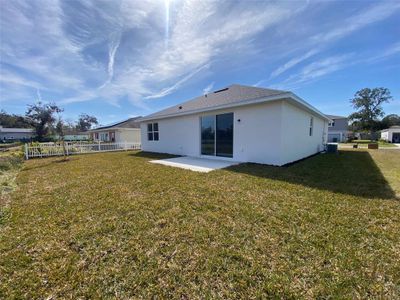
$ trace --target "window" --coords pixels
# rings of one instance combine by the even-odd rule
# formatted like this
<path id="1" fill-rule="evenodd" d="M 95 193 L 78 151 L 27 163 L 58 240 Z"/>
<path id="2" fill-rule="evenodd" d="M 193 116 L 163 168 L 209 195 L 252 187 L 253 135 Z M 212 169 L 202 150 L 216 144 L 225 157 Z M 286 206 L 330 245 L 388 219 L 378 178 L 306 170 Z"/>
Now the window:
<path id="1" fill-rule="evenodd" d="M 159 132 L 158 123 L 149 123 L 147 124 L 148 140 L 151 141 L 158 141 L 159 139 Z"/>
<path id="2" fill-rule="evenodd" d="M 309 132 L 309 136 L 312 136 L 313 134 L 313 117 L 310 117 Z"/>
<path id="3" fill-rule="evenodd" d="M 104 142 L 109 141 L 109 137 L 108 133 L 100 133 L 100 140 Z"/>
<path id="4" fill-rule="evenodd" d="M 333 118 L 332 122 L 330 122 L 328 123 L 328 127 L 334 127 L 335 125 L 335 121 Z"/>

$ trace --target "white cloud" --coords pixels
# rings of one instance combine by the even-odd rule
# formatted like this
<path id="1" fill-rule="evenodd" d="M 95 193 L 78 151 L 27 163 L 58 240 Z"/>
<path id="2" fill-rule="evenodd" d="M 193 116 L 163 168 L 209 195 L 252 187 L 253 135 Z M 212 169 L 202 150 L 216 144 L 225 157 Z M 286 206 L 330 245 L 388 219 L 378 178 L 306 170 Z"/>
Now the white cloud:
<path id="1" fill-rule="evenodd" d="M 121 1 L 118 5 L 114 2 L 74 1 L 63 2 L 45 0 L 31 2 L 19 1 L 7 2 L 5 16 L 2 20 L 2 36 L 6 37 L 0 48 L 3 60 L 38 80 L 42 86 L 31 86 L 42 90 L 43 86 L 61 95 L 71 95 L 62 99 L 62 103 L 73 103 L 101 98 L 116 106 L 119 98 L 126 96 L 136 106 L 147 107 L 143 99 L 159 98 L 174 92 L 184 84 L 193 79 L 216 59 L 227 57 L 235 52 L 243 51 L 251 44 L 255 35 L 266 29 L 277 25 L 304 7 L 303 3 L 263 3 L 257 2 L 232 4 L 231 2 L 186 0 L 171 4 L 170 15 L 168 49 L 165 48 L 165 6 L 163 2 L 151 1 Z"/>
<path id="2" fill-rule="evenodd" d="M 203 89 L 203 93 L 204 95 L 210 93 L 212 90 L 214 86 L 214 82 L 211 82 L 210 84 Z"/>
<path id="3" fill-rule="evenodd" d="M 207 68 L 211 65 L 207 64 L 203 66 L 202 66 L 190 73 L 180 80 L 171 86 L 163 89 L 159 92 L 157 92 L 144 98 L 149 99 L 159 98 L 163 97 L 173 92 L 179 88 L 183 84 L 195 75 L 201 71 Z"/>
<path id="4" fill-rule="evenodd" d="M 291 6 L 269 5 L 262 10 L 256 8 L 258 6 L 248 6 L 246 11 L 239 7 L 230 11 L 230 14 L 223 14 L 223 5 L 216 1 L 195 1 L 189 0 L 185 2 L 175 10 L 173 21 L 170 25 L 170 37 L 167 50 L 162 39 L 155 40 L 151 42 L 152 47 L 141 57 L 142 64 L 134 64 L 126 71 L 114 76 L 114 82 L 108 86 L 108 93 L 116 96 L 124 94 L 128 94 L 133 102 L 137 104 L 141 98 L 146 99 L 160 98 L 168 95 L 181 87 L 184 83 L 209 66 L 213 60 L 223 54 L 227 55 L 234 49 L 233 45 L 241 43 L 245 40 L 251 38 L 262 30 L 278 23 L 293 14 Z M 164 34 L 159 36 L 163 38 Z"/>
<path id="5" fill-rule="evenodd" d="M 351 54 L 347 54 L 345 55 L 341 55 L 333 56 L 311 63 L 303 68 L 299 75 L 293 77 L 298 77 L 298 82 L 302 82 L 317 78 L 333 72 L 338 70 L 342 68 L 346 65 L 345 62 L 347 60 L 353 55 Z"/>
<path id="6" fill-rule="evenodd" d="M 204 74 L 210 74 L 216 64 L 222 61 L 226 70 L 230 69 L 237 60 L 255 59 L 262 56 L 267 57 L 273 62 L 283 49 L 289 49 L 294 53 L 303 52 L 274 70 L 269 78 L 275 78 L 292 69 L 300 67 L 322 51 L 326 44 L 389 16 L 398 9 L 399 4 L 387 2 L 369 7 L 357 15 L 329 25 L 330 29 L 314 35 L 303 27 L 308 39 L 293 40 L 291 36 L 302 30 L 282 29 L 284 25 L 291 22 L 299 13 L 300 19 L 309 2 L 270 2 L 248 1 L 244 2 L 179 0 L 171 2 L 168 47 L 165 47 L 165 3 L 161 1 L 79 1 L 55 1 L 51 0 L 23 1 L 14 0 L 2 3 L 2 16 L 0 26 L 2 41 L 0 48 L 1 61 L 8 65 L 1 69 L 1 100 L 9 101 L 29 95 L 35 97 L 36 90 L 61 95 L 56 100 L 64 104 L 101 99 L 117 107 L 121 99 L 128 99 L 137 107 L 148 109 L 148 100 L 166 96 L 198 79 L 204 79 Z M 289 81 L 304 82 L 321 77 L 342 67 L 343 62 L 331 61 L 332 65 L 324 64 L 324 58 L 304 67 L 300 73 L 291 77 Z M 283 35 L 294 45 L 290 47 L 275 44 Z M 212 84 L 205 91 L 212 89 Z"/>
<path id="7" fill-rule="evenodd" d="M 105 87 L 108 83 L 110 83 L 113 78 L 114 72 L 114 66 L 115 56 L 119 46 L 120 45 L 121 33 L 119 33 L 117 38 L 110 43 L 109 47 L 109 51 L 108 56 L 109 56 L 108 61 L 108 78 L 106 82 L 100 86 L 100 89 Z"/>
<path id="8" fill-rule="evenodd" d="M 37 91 L 37 100 L 40 102 L 42 102 L 42 97 L 39 89 L 35 90 Z"/>
<path id="9" fill-rule="evenodd" d="M 305 66 L 297 72 L 288 77 L 282 84 L 276 85 L 273 87 L 280 88 L 286 87 L 286 89 L 298 87 L 302 84 L 307 84 L 336 71 L 356 65 L 373 63 L 385 59 L 387 59 L 391 56 L 400 53 L 400 43 L 396 43 L 383 49 L 371 56 L 364 53 L 355 55 L 354 53 L 350 53 L 339 55 L 334 55 L 312 62 Z"/>
<path id="10" fill-rule="evenodd" d="M 344 68 L 350 65 L 350 59 L 355 56 L 351 54 L 338 55 L 330 56 L 313 62 L 306 65 L 296 73 L 293 74 L 280 84 L 276 84 L 271 86 L 273 88 L 290 90 L 295 89 L 302 85 L 307 84 L 329 74 Z"/>
<path id="11" fill-rule="evenodd" d="M 400 9 L 400 2 L 394 1 L 383 1 L 378 4 L 371 6 L 365 10 L 353 16 L 342 21 L 341 24 L 332 30 L 331 31 L 318 34 L 312 37 L 312 39 L 318 42 L 329 42 L 337 39 L 342 38 L 352 33 L 376 22 L 381 21 L 392 15 Z"/>
<path id="12" fill-rule="evenodd" d="M 291 59 L 283 65 L 279 67 L 272 72 L 270 76 L 270 78 L 273 78 L 278 76 L 288 70 L 292 68 L 302 62 L 306 60 L 317 53 L 318 53 L 318 50 L 314 49 L 313 49 L 298 57 Z"/>
<path id="13" fill-rule="evenodd" d="M 39 83 L 35 81 L 29 80 L 15 73 L 5 70 L 1 70 L 0 82 L 4 84 L 11 85 L 28 87 L 36 90 L 39 89 L 43 89 L 46 87 L 44 87 Z"/>
<path id="14" fill-rule="evenodd" d="M 331 43 L 336 40 L 343 38 L 353 33 L 358 30 L 360 30 L 369 25 L 383 20 L 393 14 L 400 9 L 400 3 L 390 2 L 383 2 L 376 5 L 373 5 L 361 12 L 346 19 L 341 20 L 339 27 L 334 24 L 334 28 L 315 35 L 311 36 L 309 40 L 301 41 L 302 44 L 311 49 L 311 50 L 306 51 L 306 53 L 291 59 L 273 71 L 270 76 L 269 79 L 276 77 L 298 65 L 313 56 L 319 53 Z M 255 84 L 258 85 L 268 80 L 264 78 Z"/>

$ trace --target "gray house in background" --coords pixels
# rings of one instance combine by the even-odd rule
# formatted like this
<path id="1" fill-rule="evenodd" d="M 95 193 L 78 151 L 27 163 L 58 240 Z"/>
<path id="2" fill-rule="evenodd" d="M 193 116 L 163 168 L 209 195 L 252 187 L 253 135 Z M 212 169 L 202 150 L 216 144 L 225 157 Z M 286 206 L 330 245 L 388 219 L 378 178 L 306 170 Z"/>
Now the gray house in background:
<path id="1" fill-rule="evenodd" d="M 327 141 L 331 143 L 340 142 L 345 142 L 349 136 L 350 132 L 348 130 L 348 121 L 347 117 L 332 115 L 325 115 L 332 120 L 332 121 L 328 123 L 328 137 Z"/>
<path id="2" fill-rule="evenodd" d="M 0 142 L 4 142 L 23 141 L 30 140 L 34 135 L 35 133 L 33 129 L 27 128 L 5 128 L 1 126 L 0 127 Z"/>

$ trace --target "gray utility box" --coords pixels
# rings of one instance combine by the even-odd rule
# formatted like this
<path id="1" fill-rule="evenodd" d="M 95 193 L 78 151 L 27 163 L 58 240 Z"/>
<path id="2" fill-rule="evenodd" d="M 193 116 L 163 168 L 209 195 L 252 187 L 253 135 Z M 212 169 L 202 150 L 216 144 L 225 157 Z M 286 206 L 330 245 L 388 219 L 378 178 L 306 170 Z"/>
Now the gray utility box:
<path id="1" fill-rule="evenodd" d="M 338 151 L 338 145 L 336 144 L 327 144 L 327 153 L 337 153 Z"/>

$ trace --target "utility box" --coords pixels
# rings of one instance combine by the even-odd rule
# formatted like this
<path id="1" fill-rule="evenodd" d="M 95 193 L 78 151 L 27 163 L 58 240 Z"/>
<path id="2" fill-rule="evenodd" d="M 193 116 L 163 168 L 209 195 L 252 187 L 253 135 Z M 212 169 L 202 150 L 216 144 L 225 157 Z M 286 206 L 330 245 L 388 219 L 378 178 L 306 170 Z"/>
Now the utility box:
<path id="1" fill-rule="evenodd" d="M 337 153 L 338 151 L 338 145 L 336 144 L 327 144 L 327 153 Z"/>
<path id="2" fill-rule="evenodd" d="M 368 149 L 378 149 L 379 148 L 378 143 L 372 143 L 368 144 Z"/>

